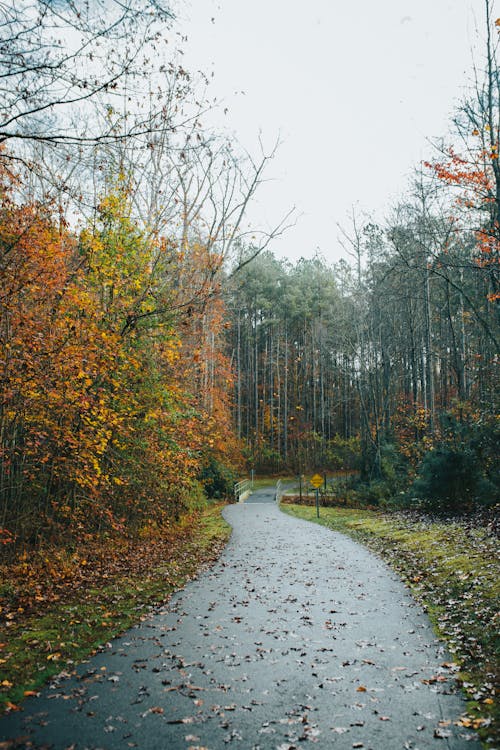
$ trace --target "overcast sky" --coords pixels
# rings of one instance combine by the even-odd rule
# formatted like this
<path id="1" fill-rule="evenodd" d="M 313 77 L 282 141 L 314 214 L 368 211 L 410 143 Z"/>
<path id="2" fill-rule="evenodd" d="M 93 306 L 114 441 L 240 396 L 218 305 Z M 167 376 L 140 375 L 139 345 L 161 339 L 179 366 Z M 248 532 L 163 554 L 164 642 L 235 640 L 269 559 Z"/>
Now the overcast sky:
<path id="1" fill-rule="evenodd" d="M 259 226 L 275 223 L 293 204 L 302 216 L 295 227 L 272 246 L 277 255 L 293 259 L 314 254 L 319 249 L 328 260 L 337 260 L 343 253 L 338 243 L 337 221 L 346 226 L 353 205 L 381 220 L 403 191 L 415 165 L 432 154 L 428 139 L 444 136 L 449 129 L 450 114 L 471 78 L 473 49 L 477 65 L 481 64 L 481 41 L 483 34 L 483 0 L 316 0 L 192 0 L 182 8 L 180 29 L 189 37 L 183 60 L 187 68 L 215 74 L 209 92 L 222 103 L 210 122 L 233 133 L 246 149 L 257 154 L 259 131 L 268 149 L 279 136 L 283 142 L 267 176 L 274 178 L 263 187 L 248 217 Z"/>

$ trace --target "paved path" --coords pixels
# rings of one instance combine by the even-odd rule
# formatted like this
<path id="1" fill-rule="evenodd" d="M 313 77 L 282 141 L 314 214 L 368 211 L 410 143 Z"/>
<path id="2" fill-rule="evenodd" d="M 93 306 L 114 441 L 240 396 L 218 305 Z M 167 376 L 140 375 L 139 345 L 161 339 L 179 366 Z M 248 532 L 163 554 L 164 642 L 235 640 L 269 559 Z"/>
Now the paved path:
<path id="1" fill-rule="evenodd" d="M 466 731 L 452 724 L 465 709 L 449 683 L 434 679 L 448 670 L 440 666 L 447 658 L 433 636 L 428 621 L 402 585 L 374 555 L 343 536 L 280 513 L 269 491 L 254 494 L 251 503 L 230 506 L 224 511 L 235 532 L 219 563 L 172 598 L 171 602 L 79 668 L 75 676 L 55 682 L 40 698 L 27 700 L 24 712 L 0 720 L 1 738 L 25 737 L 19 747 L 84 748 L 167 750 L 240 748 L 244 750 L 291 750 L 316 744 L 317 748 L 387 750 L 437 748 L 478 750 L 478 743 L 466 740 Z"/>

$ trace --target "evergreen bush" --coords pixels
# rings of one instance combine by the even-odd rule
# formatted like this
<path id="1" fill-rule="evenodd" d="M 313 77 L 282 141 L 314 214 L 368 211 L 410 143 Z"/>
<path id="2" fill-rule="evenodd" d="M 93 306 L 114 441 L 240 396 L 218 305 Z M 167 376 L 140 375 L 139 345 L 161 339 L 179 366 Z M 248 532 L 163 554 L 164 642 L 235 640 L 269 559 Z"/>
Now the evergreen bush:
<path id="1" fill-rule="evenodd" d="M 491 482 L 484 477 L 474 452 L 467 448 L 455 448 L 442 446 L 425 454 L 417 476 L 410 490 L 410 494 L 429 510 L 448 511 L 469 510 L 479 503 L 489 502 L 494 493 L 494 488 Z"/>
<path id="2" fill-rule="evenodd" d="M 234 483 L 238 480 L 232 468 L 224 465 L 212 456 L 210 456 L 202 468 L 200 473 L 199 480 L 203 486 L 206 494 L 209 499 L 230 499 L 233 495 Z"/>

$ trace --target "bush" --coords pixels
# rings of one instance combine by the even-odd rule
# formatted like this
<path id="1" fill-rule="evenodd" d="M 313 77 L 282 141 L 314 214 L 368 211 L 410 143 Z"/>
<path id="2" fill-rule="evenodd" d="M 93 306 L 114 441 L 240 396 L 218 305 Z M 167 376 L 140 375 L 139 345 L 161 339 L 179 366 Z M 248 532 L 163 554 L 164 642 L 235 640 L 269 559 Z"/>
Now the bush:
<path id="1" fill-rule="evenodd" d="M 393 442 L 383 442 L 377 454 L 374 450 L 365 452 L 363 457 L 364 465 L 360 477 L 355 480 L 353 485 L 366 504 L 373 506 L 388 507 L 398 507 L 401 503 L 401 497 L 408 485 L 409 461 L 399 450 Z"/>
<path id="2" fill-rule="evenodd" d="M 440 447 L 426 453 L 421 464 L 418 475 L 410 490 L 411 495 L 421 501 L 422 505 L 430 510 L 469 510 L 479 502 L 485 503 L 494 496 L 494 485 L 483 476 L 477 457 L 473 451 L 461 448 Z"/>
<path id="3" fill-rule="evenodd" d="M 325 460 L 325 464 L 333 470 L 340 470 L 351 471 L 359 469 L 360 461 L 360 441 L 358 437 L 353 437 L 345 439 L 336 434 L 332 439 L 329 440 L 326 447 Z"/>
<path id="4" fill-rule="evenodd" d="M 210 456 L 200 472 L 199 480 L 203 486 L 207 497 L 211 499 L 230 499 L 233 495 L 234 484 L 237 480 L 236 475 L 232 468 L 225 466 L 212 456 Z"/>

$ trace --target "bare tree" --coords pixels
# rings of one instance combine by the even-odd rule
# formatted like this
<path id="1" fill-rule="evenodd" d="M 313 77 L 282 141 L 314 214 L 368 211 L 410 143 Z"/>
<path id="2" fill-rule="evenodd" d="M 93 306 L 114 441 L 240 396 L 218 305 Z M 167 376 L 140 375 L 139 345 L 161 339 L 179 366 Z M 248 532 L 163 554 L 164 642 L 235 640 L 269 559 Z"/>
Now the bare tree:
<path id="1" fill-rule="evenodd" d="M 54 144 L 92 144 L 126 135 L 116 132 L 111 121 L 103 122 L 92 116 L 91 104 L 106 94 L 108 107 L 111 111 L 127 87 L 132 88 L 137 78 L 148 64 L 147 55 L 166 43 L 164 33 L 172 17 L 170 10 L 162 5 L 160 0 L 88 0 L 84 4 L 73 0 L 62 3 L 45 0 L 16 0 L 15 4 L 4 1 L 0 6 L 0 143 L 40 142 Z M 132 129 L 137 133 L 152 125 L 151 118 L 145 123 L 138 114 Z M 156 112 L 157 125 L 162 112 Z"/>

